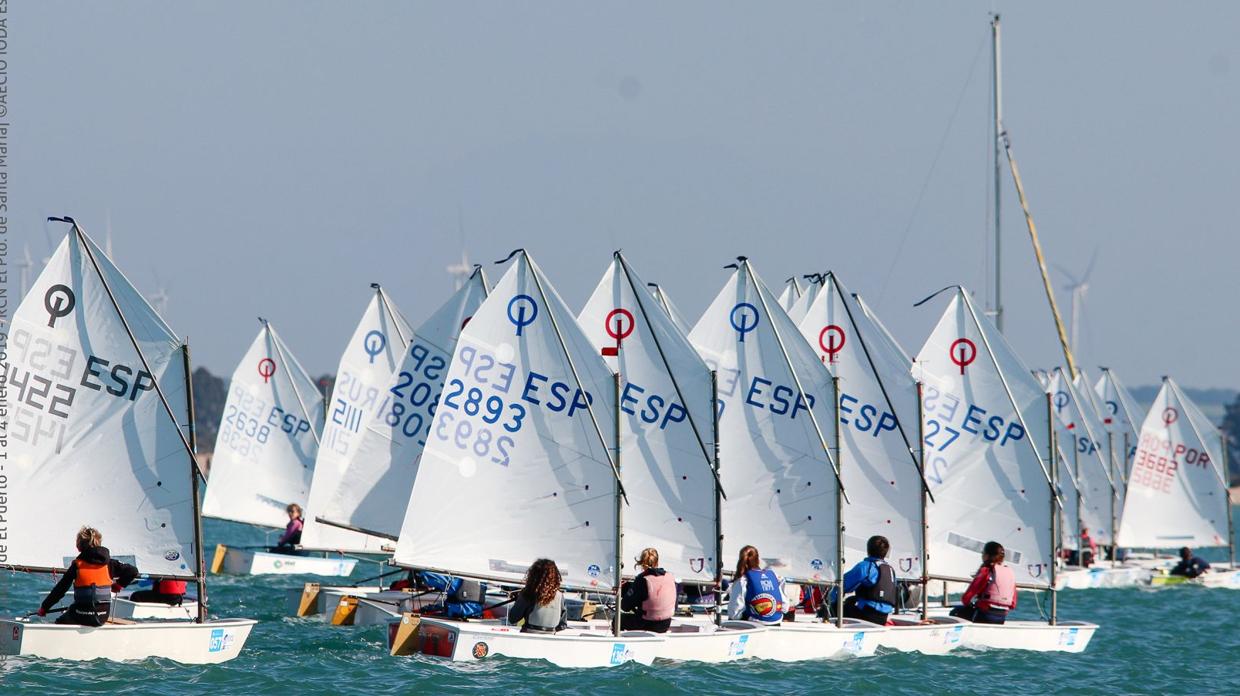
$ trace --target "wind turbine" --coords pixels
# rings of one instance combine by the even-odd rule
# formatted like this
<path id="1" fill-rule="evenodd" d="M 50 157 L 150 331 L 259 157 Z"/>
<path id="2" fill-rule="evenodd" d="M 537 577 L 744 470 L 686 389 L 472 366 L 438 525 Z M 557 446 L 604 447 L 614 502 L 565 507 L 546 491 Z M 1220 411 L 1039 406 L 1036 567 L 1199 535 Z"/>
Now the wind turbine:
<path id="1" fill-rule="evenodd" d="M 462 249 L 461 259 L 459 263 L 450 264 L 445 269 L 453 276 L 455 289 L 460 289 L 472 274 L 474 270 L 474 265 L 470 263 L 466 251 Z"/>
<path id="2" fill-rule="evenodd" d="M 1057 264 L 1051 264 L 1059 273 L 1064 276 L 1067 282 L 1061 287 L 1070 293 L 1071 300 L 1070 343 L 1074 351 L 1078 351 L 1080 347 L 1079 340 L 1079 327 L 1085 299 L 1089 286 L 1089 282 L 1097 257 L 1096 247 L 1084 272 L 1079 278 Z"/>
<path id="3" fill-rule="evenodd" d="M 33 262 L 28 245 L 24 245 L 24 255 L 22 260 L 17 264 L 19 271 L 20 298 L 24 298 L 28 292 L 30 286 L 31 272 L 33 268 Z"/>
<path id="4" fill-rule="evenodd" d="M 160 316 L 165 316 L 168 308 L 169 300 L 167 289 L 158 272 L 153 269 L 153 274 L 156 281 L 157 288 L 156 292 L 151 295 L 150 299 L 152 307 Z"/>

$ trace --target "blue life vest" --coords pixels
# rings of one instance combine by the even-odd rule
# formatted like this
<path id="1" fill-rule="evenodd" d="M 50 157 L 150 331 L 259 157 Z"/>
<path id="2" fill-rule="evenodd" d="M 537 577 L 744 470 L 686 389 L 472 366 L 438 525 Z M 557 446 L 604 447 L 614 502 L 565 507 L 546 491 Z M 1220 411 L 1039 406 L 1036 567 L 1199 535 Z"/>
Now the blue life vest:
<path id="1" fill-rule="evenodd" d="M 782 609 L 783 599 L 779 586 L 779 579 L 771 569 L 748 570 L 745 575 L 747 583 L 746 587 L 744 619 L 768 623 L 777 623 L 782 621 L 783 615 Z"/>

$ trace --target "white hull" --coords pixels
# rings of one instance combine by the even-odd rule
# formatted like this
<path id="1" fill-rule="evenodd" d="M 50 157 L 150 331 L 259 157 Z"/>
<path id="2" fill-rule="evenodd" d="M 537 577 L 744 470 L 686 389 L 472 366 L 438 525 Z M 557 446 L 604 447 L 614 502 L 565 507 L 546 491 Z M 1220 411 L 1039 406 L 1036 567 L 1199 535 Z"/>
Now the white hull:
<path id="1" fill-rule="evenodd" d="M 197 617 L 198 607 L 197 601 L 187 597 L 180 606 L 172 606 L 160 603 L 142 602 L 134 602 L 124 597 L 115 597 L 111 603 L 112 617 L 116 619 L 137 620 L 188 620 L 192 621 Z"/>
<path id="2" fill-rule="evenodd" d="M 99 628 L 26 622 L 21 620 L 1 619 L 0 624 L 0 654 L 80 661 L 103 659 L 115 661 L 142 660 L 155 657 L 164 658 L 187 664 L 210 664 L 228 661 L 238 656 L 256 622 L 250 619 L 222 619 L 201 624 L 189 622 L 150 622 L 127 624 L 109 624 Z"/>
<path id="3" fill-rule="evenodd" d="M 893 625 L 889 625 L 886 631 L 878 634 L 878 647 L 903 652 L 918 652 L 930 655 L 939 655 L 948 653 L 964 644 L 965 633 L 969 630 L 970 624 L 964 620 L 953 617 L 931 617 L 931 624 L 921 624 L 918 620 L 901 617 L 892 617 Z"/>
<path id="4" fill-rule="evenodd" d="M 278 574 L 298 574 L 343 577 L 351 575 L 358 560 L 352 558 L 291 555 L 231 548 L 226 548 L 220 571 L 228 574 L 243 575 Z"/>
<path id="5" fill-rule="evenodd" d="M 497 624 L 456 622 L 422 617 L 418 630 L 418 651 L 424 655 L 445 658 L 455 662 L 471 662 L 496 656 L 523 659 L 543 659 L 559 667 L 584 668 L 615 666 L 631 661 L 649 665 L 658 657 L 663 638 L 648 632 L 627 632 L 617 637 L 594 631 L 570 629 L 553 634 L 523 633 L 519 627 Z M 394 622 L 388 631 L 390 641 L 399 622 Z"/>
<path id="6" fill-rule="evenodd" d="M 1043 652 L 1057 652 L 1080 653 L 1084 651 L 1098 628 L 1097 624 L 1075 621 L 1062 621 L 1053 626 L 1039 621 L 1013 621 L 1000 625 L 970 624 L 964 634 L 965 645 L 976 648 L 997 649 L 1016 649 Z"/>
<path id="7" fill-rule="evenodd" d="M 845 619 L 843 628 L 834 624 L 811 620 L 787 622 L 769 626 L 754 650 L 754 657 L 785 662 L 852 656 L 861 657 L 873 655 L 880 643 L 882 635 L 889 630 L 885 627 L 854 619 Z"/>
<path id="8" fill-rule="evenodd" d="M 690 622 L 678 623 L 674 621 L 670 631 L 661 635 L 662 641 L 657 654 L 658 659 L 670 661 L 692 661 L 708 663 L 720 663 L 731 662 L 754 657 L 760 650 L 768 628 L 751 622 L 741 621 L 725 621 L 719 626 Z"/>
<path id="9" fill-rule="evenodd" d="M 1138 566 L 1121 566 L 1115 567 L 1096 566 L 1089 568 L 1067 568 L 1056 571 L 1056 590 L 1126 587 L 1149 584 L 1152 573 L 1149 568 Z"/>

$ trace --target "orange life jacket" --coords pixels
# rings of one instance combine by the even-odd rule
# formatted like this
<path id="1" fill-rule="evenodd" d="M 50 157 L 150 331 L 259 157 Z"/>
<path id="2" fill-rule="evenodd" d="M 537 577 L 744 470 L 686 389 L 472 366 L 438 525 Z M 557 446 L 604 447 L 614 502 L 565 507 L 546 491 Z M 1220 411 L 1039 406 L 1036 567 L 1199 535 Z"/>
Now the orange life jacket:
<path id="1" fill-rule="evenodd" d="M 76 572 L 74 579 L 74 604 L 84 608 L 92 608 L 97 604 L 108 604 L 111 600 L 111 587 L 113 583 L 111 577 L 108 562 L 103 564 L 86 562 L 80 559 L 75 559 Z"/>
<path id="2" fill-rule="evenodd" d="M 168 595 L 184 595 L 187 588 L 186 582 L 182 580 L 162 579 L 156 583 L 154 590 L 158 593 Z"/>

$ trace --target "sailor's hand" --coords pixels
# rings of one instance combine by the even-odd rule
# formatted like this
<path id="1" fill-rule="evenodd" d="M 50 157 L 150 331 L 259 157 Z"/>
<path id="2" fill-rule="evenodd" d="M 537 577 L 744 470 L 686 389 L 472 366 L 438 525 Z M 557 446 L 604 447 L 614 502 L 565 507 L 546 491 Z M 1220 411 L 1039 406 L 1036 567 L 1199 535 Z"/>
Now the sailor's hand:
<path id="1" fill-rule="evenodd" d="M 41 617 L 45 617 L 47 615 L 47 611 L 45 607 L 40 607 L 37 612 L 37 615 Z"/>

